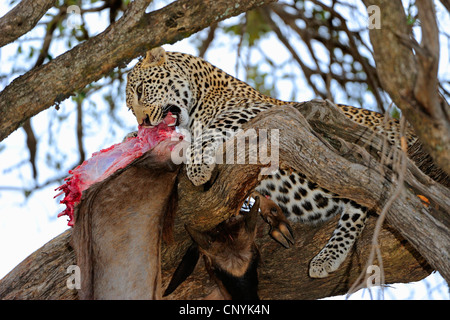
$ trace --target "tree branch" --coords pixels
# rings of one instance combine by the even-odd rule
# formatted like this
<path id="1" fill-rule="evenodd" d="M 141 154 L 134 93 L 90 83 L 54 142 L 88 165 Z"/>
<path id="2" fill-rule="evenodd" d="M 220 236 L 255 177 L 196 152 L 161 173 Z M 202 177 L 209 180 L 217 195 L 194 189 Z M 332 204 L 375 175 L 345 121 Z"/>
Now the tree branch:
<path id="1" fill-rule="evenodd" d="M 444 99 L 438 95 L 437 67 L 439 56 L 438 32 L 433 4 L 429 1 L 423 0 L 417 2 L 422 26 L 422 45 L 417 45 L 410 27 L 407 23 L 403 6 L 400 0 L 362 0 L 366 6 L 377 5 L 380 9 L 380 18 L 383 26 L 379 29 L 373 28 L 369 30 L 371 42 L 374 49 L 374 58 L 376 62 L 378 75 L 383 88 L 402 111 L 409 123 L 413 126 L 425 149 L 433 158 L 436 163 L 446 172 L 450 175 L 450 111 Z"/>
<path id="2" fill-rule="evenodd" d="M 293 228 L 294 233 L 302 236 L 296 242 L 295 246 L 289 249 L 282 248 L 267 235 L 267 227 L 259 222 L 257 241 L 262 260 L 259 272 L 259 295 L 261 299 L 317 299 L 346 293 L 361 271 L 364 271 L 364 265 L 367 259 L 376 218 L 370 216 L 364 231 L 351 254 L 339 270 L 328 278 L 320 279 L 312 279 L 307 276 L 309 262 L 317 251 L 318 246 L 325 244 L 337 223 L 335 219 L 323 225 L 319 229 L 297 224 Z M 70 245 L 72 230 L 68 230 L 46 244 L 28 257 L 0 281 L 0 299 L 74 300 L 79 298 L 77 291 L 68 289 L 66 283 L 69 276 L 66 269 L 71 265 L 77 265 L 75 253 Z M 396 231 L 385 224 L 380 234 L 380 244 L 386 277 L 385 283 L 403 283 L 421 280 L 432 271 L 425 261 Z M 208 275 L 201 260 L 191 276 L 173 293 L 165 298 L 170 300 L 185 299 L 200 299 L 206 296 L 215 288 Z M 190 239 L 186 238 L 170 244 L 163 244 L 162 259 L 162 288 L 166 288 L 185 251 L 190 244 Z M 179 226 L 180 230 L 184 232 L 184 226 Z"/>
<path id="3" fill-rule="evenodd" d="M 350 120 L 338 109 L 322 101 L 313 101 L 293 105 L 301 114 L 291 107 L 276 107 L 257 117 L 242 127 L 280 131 L 280 165 L 303 173 L 311 180 L 344 198 L 348 198 L 380 213 L 396 186 L 392 183 L 393 171 L 380 163 L 380 158 L 383 153 L 383 137 Z M 450 210 L 450 190 L 432 180 L 419 170 L 411 160 L 407 159 L 406 186 L 391 206 L 386 218 L 390 225 L 399 231 L 435 269 L 439 270 L 446 280 L 450 282 L 450 267 L 447 260 L 450 255 L 448 244 L 450 240 L 447 215 Z M 203 193 L 203 188 L 192 188 L 192 184 L 182 175 L 180 179 L 180 204 L 179 215 L 185 224 L 193 224 L 200 230 L 206 230 L 237 213 L 244 199 L 261 178 L 253 165 L 231 166 L 233 165 L 218 165 L 218 174 L 212 187 Z M 434 204 L 426 208 L 415 194 L 422 194 Z M 229 177 L 239 177 L 239 184 L 233 184 Z M 235 150 L 235 154 L 243 151 Z M 386 155 L 390 152 L 389 146 Z"/>
<path id="4" fill-rule="evenodd" d="M 277 107 L 262 113 L 244 125 L 244 129 L 279 130 L 279 146 L 280 166 L 301 172 L 320 185 L 326 185 L 328 190 L 380 212 L 391 197 L 395 184 L 391 182 L 392 170 L 378 162 L 382 152 L 382 137 L 351 121 L 339 110 L 332 105 L 322 101 L 312 101 L 291 106 Z M 412 161 L 407 159 L 406 163 L 405 186 L 398 194 L 386 216 L 389 226 L 385 225 L 379 237 L 386 283 L 416 281 L 427 275 L 431 270 L 422 257 L 449 282 L 448 247 L 450 240 L 447 222 L 442 220 L 441 214 L 446 215 L 450 207 L 450 193 L 448 189 L 434 182 L 419 171 Z M 260 284 L 259 295 L 264 299 L 314 299 L 345 293 L 364 268 L 369 252 L 375 220 L 371 218 L 353 252 L 340 269 L 326 279 L 312 279 L 307 276 L 309 262 L 329 238 L 336 224 L 336 219 L 318 227 L 293 225 L 296 242 L 293 248 L 285 250 L 267 236 L 267 225 L 259 226 L 257 243 L 263 260 L 259 270 Z M 198 230 L 207 229 L 237 213 L 243 201 L 261 179 L 259 172 L 264 163 L 235 165 L 219 163 L 215 180 L 207 191 L 202 187 L 194 188 L 188 179 L 184 169 L 178 176 L 178 208 L 174 228 L 174 243 L 162 245 L 162 282 L 165 287 L 191 241 L 185 232 L 184 225 L 189 224 Z M 74 264 L 73 255 L 67 245 L 67 233 L 58 240 L 62 249 L 51 252 L 53 259 L 48 257 L 50 243 L 27 259 L 0 282 L 0 296 L 4 298 L 73 298 L 65 287 L 67 264 Z M 203 268 L 200 264 L 193 275 L 168 298 L 173 299 L 190 299 L 204 297 L 213 289 Z M 137 187 L 129 201 L 136 207 L 147 208 L 143 203 L 150 201 L 147 190 Z M 420 186 L 423 195 L 430 199 L 430 207 L 425 207 L 415 195 L 416 186 Z M 237 150 L 236 137 L 226 143 L 225 148 L 233 148 L 235 155 L 241 156 L 245 150 Z M 270 151 L 272 141 L 270 137 L 266 140 Z M 50 283 L 54 284 L 55 292 L 50 290 Z M 114 205 L 114 201 L 107 197 L 110 205 Z M 71 261 L 64 264 L 62 258 Z M 58 261 L 56 270 L 54 261 Z"/>
<path id="5" fill-rule="evenodd" d="M 297 53 L 286 37 L 285 37 L 280 29 L 270 16 L 270 12 L 266 7 L 261 10 L 262 15 L 272 30 L 274 31 L 278 38 L 292 55 L 294 59 L 299 65 L 303 72 L 306 80 L 313 90 L 317 97 L 326 97 L 326 93 L 317 88 L 313 82 L 312 83 L 311 77 L 314 73 L 314 71 L 306 65 Z"/>
<path id="6" fill-rule="evenodd" d="M 18 38 L 32 29 L 46 12 L 55 4 L 56 0 L 23 0 L 18 4 L 4 16 L 0 20 L 0 33 L 2 36 L 0 39 L 0 47 L 2 47 Z"/>
<path id="7" fill-rule="evenodd" d="M 450 1 L 448 0 L 440 0 L 440 1 L 442 4 L 447 10 L 448 11 L 450 12 Z"/>
<path id="8" fill-rule="evenodd" d="M 418 14 L 421 24 L 422 35 L 420 44 L 421 50 L 416 50 L 418 62 L 418 73 L 414 91 L 415 96 L 419 103 L 427 109 L 427 113 L 439 118 L 445 117 L 440 107 L 438 92 L 438 87 L 439 83 L 437 78 L 440 52 L 439 39 L 439 31 L 436 20 L 435 4 L 431 1 L 427 0 L 419 0 L 416 4 L 418 8 Z"/>
<path id="9" fill-rule="evenodd" d="M 308 48 L 315 61 L 317 66 L 317 60 L 313 52 L 311 44 L 312 40 L 317 40 L 333 55 L 336 48 L 339 48 L 343 54 L 349 54 L 356 61 L 360 63 L 367 79 L 355 77 L 349 77 L 344 74 L 335 74 L 330 67 L 328 72 L 322 72 L 318 66 L 315 70 L 306 70 L 302 64 L 301 66 L 304 71 L 305 75 L 309 77 L 313 74 L 318 74 L 327 82 L 330 78 L 336 81 L 344 88 L 346 88 L 346 84 L 354 82 L 361 83 L 367 83 L 371 90 L 377 102 L 379 110 L 384 113 L 385 109 L 383 105 L 383 100 L 379 91 L 380 86 L 377 74 L 375 68 L 360 54 L 359 50 L 362 44 L 367 50 L 372 51 L 366 46 L 358 33 L 348 29 L 346 20 L 333 9 L 322 4 L 322 8 L 329 11 L 332 17 L 336 16 L 340 21 L 340 25 L 336 27 L 332 26 L 336 32 L 344 32 L 350 40 L 350 45 L 341 43 L 339 39 L 333 36 L 325 37 L 322 32 L 319 32 L 319 28 L 325 27 L 330 28 L 330 24 L 313 18 L 308 18 L 300 8 L 282 3 L 275 3 L 268 6 L 263 9 L 269 8 L 278 16 L 282 19 L 285 24 L 298 34 Z M 299 28 L 297 20 L 302 20 L 309 28 Z M 344 70 L 343 61 L 334 60 L 334 63 L 339 63 Z M 315 91 L 318 96 L 316 88 L 310 83 L 309 83 Z M 361 44 L 360 46 L 356 45 L 355 39 Z M 279 38 L 284 43 L 286 43 L 285 39 Z M 291 13 L 296 9 L 296 14 Z M 274 30 L 278 35 L 281 33 Z M 330 29 L 329 34 L 333 32 Z M 319 94 L 323 97 L 325 95 Z"/>
<path id="10" fill-rule="evenodd" d="M 15 80 L 0 93 L 0 117 L 3 121 L 0 125 L 0 142 L 29 118 L 54 104 L 62 101 L 88 84 L 99 79 L 117 66 L 122 66 L 151 48 L 168 43 L 173 43 L 186 37 L 214 23 L 249 10 L 254 7 L 274 1 L 272 0 L 219 1 L 187 0 L 179 0 L 159 10 L 147 14 L 143 13 L 149 1 L 135 1 L 131 3 L 123 17 L 100 34 L 86 41 L 44 65 L 28 72 Z M 164 26 L 159 28 L 154 26 Z"/>
<path id="11" fill-rule="evenodd" d="M 204 58 L 205 55 L 212 42 L 213 41 L 215 36 L 215 32 L 218 26 L 218 23 L 213 23 L 209 28 L 207 37 L 203 40 L 201 46 L 200 45 L 198 56 Z"/>

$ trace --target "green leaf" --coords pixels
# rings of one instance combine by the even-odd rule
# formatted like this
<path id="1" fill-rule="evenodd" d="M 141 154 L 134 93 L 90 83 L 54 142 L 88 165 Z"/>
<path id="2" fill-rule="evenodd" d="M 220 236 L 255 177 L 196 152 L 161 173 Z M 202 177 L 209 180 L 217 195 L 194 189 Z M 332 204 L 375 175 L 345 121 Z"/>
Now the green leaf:
<path id="1" fill-rule="evenodd" d="M 392 118 L 397 119 L 399 120 L 401 115 L 400 111 L 396 106 L 392 106 L 391 112 L 390 113 Z"/>
<path id="2" fill-rule="evenodd" d="M 246 29 L 248 36 L 248 45 L 253 46 L 257 40 L 258 40 L 266 34 L 272 30 L 258 11 L 254 10 L 248 12 L 246 16 L 247 20 L 246 23 Z"/>
<path id="3" fill-rule="evenodd" d="M 229 33 L 233 35 L 241 35 L 242 33 L 242 25 L 240 24 L 236 24 L 238 25 L 227 26 L 223 28 L 223 30 L 225 33 Z"/>

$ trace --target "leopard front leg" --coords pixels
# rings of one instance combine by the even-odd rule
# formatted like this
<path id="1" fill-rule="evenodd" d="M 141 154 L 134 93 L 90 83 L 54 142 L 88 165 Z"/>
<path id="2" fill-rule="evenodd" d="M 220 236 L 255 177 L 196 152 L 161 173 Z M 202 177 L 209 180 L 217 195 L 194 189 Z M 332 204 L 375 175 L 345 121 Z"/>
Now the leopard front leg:
<path id="1" fill-rule="evenodd" d="M 224 140 L 221 133 L 213 129 L 206 129 L 200 137 L 196 137 L 187 151 L 187 157 L 188 161 L 186 165 L 186 169 L 188 178 L 196 187 L 204 184 L 210 180 L 216 164 L 216 150 Z"/>
<path id="2" fill-rule="evenodd" d="M 350 250 L 364 228 L 367 215 L 367 209 L 359 205 L 352 201 L 341 204 L 344 205 L 344 209 L 339 220 L 337 228 L 334 231 L 332 236 L 326 245 L 311 261 L 309 269 L 309 275 L 313 278 L 323 278 L 328 276 L 332 272 L 336 271 L 346 258 Z"/>
<path id="3" fill-rule="evenodd" d="M 133 131 L 129 133 L 123 138 L 122 142 L 124 142 L 130 138 L 134 138 L 137 137 L 138 133 L 138 131 Z"/>
<path id="4" fill-rule="evenodd" d="M 194 142 L 192 143 L 191 154 L 188 158 L 192 160 L 187 165 L 187 173 L 190 180 L 197 186 L 204 184 L 210 180 L 216 161 L 216 150 L 222 143 L 235 135 L 243 124 L 255 117 L 260 112 L 268 109 L 274 105 L 267 102 L 255 101 L 247 99 L 239 99 L 234 101 L 227 101 L 233 106 L 224 108 L 208 121 L 202 120 L 203 122 L 194 122 L 191 128 L 194 134 Z M 201 126 L 207 126 L 205 130 Z"/>

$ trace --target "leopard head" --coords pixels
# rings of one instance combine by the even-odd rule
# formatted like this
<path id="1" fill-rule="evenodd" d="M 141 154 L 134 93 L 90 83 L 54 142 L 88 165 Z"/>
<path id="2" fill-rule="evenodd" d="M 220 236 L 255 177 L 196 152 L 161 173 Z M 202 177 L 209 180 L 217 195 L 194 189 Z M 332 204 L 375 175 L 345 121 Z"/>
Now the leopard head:
<path id="1" fill-rule="evenodd" d="M 126 99 L 127 107 L 132 111 L 136 118 L 139 125 L 149 127 L 158 125 L 167 115 L 170 112 L 177 117 L 176 125 L 187 126 L 189 119 L 188 111 L 192 100 L 192 95 L 187 77 L 177 68 L 175 64 L 168 59 L 165 50 L 159 47 L 148 51 L 145 58 L 138 62 L 132 70 L 127 74 Z"/>

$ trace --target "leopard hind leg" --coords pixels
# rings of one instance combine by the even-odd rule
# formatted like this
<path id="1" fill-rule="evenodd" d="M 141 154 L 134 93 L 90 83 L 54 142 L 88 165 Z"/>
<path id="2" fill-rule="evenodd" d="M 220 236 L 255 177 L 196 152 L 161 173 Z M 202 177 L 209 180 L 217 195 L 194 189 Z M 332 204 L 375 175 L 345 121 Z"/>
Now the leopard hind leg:
<path id="1" fill-rule="evenodd" d="M 308 180 L 303 174 L 281 169 L 272 176 L 268 177 L 260 183 L 256 190 L 262 194 L 269 197 L 281 208 L 287 219 L 293 222 L 297 222 L 314 225 L 330 219 L 337 215 L 340 215 L 339 222 L 330 239 L 324 247 L 311 261 L 309 271 L 309 275 L 314 278 L 320 278 L 327 277 L 331 272 L 336 271 L 346 258 L 349 252 L 362 231 L 367 217 L 367 209 L 350 200 L 340 198 L 336 195 Z"/>
<path id="2" fill-rule="evenodd" d="M 343 211 L 340 217 L 338 224 L 331 237 L 325 246 L 312 260 L 309 267 L 309 276 L 313 278 L 322 278 L 326 277 L 332 272 L 336 271 L 347 257 L 349 252 L 360 235 L 364 228 L 367 217 L 368 209 L 359 205 L 353 201 L 345 200 L 341 200 Z"/>

